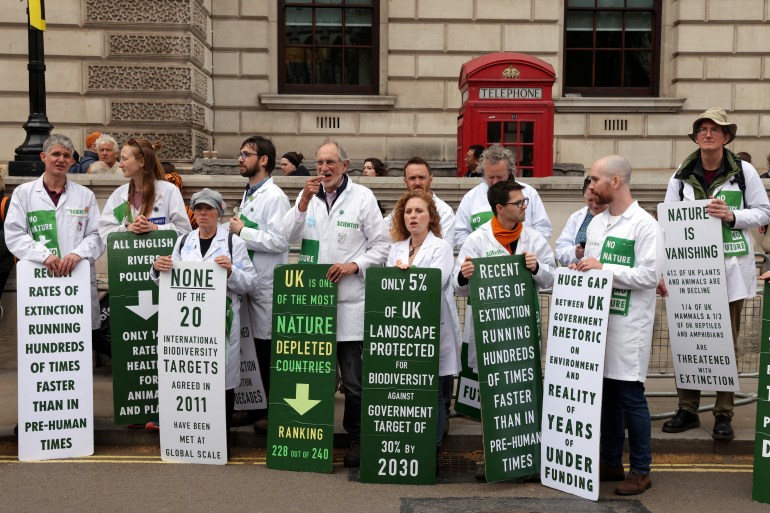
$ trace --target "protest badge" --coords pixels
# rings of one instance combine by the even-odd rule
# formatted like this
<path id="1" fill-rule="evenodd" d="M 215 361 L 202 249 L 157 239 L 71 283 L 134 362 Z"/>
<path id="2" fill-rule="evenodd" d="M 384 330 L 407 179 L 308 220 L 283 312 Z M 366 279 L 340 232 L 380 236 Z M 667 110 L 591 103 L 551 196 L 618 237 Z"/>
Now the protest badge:
<path id="1" fill-rule="evenodd" d="M 266 463 L 268 468 L 285 470 L 330 473 L 333 469 L 334 401 L 336 382 L 336 345 L 337 285 L 325 278 L 330 265 L 309 264 L 277 265 L 274 272 L 273 307 L 273 330 L 270 397 Z"/>
<path id="2" fill-rule="evenodd" d="M 81 259 L 69 276 L 52 276 L 43 265 L 23 260 L 17 263 L 18 389 L 18 456 L 20 461 L 46 460 L 87 456 L 94 452 L 91 296 L 90 261 Z"/>
<path id="3" fill-rule="evenodd" d="M 441 270 L 413 267 L 406 270 L 392 268 L 372 268 L 367 271 L 365 304 L 360 478 L 363 483 L 387 483 L 429 484 L 435 482 L 437 412 L 438 406 L 441 305 Z"/>
<path id="4" fill-rule="evenodd" d="M 159 256 L 171 255 L 177 235 L 173 230 L 159 230 L 140 235 L 129 232 L 113 232 L 107 238 L 108 272 L 110 286 L 110 322 L 114 417 L 116 425 L 143 424 L 158 417 L 157 345 L 158 315 L 158 287 L 150 277 L 151 266 Z"/>
<path id="5" fill-rule="evenodd" d="M 582 272 L 561 268 L 557 272 L 551 299 L 544 383 L 541 456 L 541 482 L 547 486 L 591 500 L 599 500 L 599 454 L 604 361 L 613 277 L 611 271 L 597 270 Z"/>
<path id="6" fill-rule="evenodd" d="M 540 326 L 538 296 L 536 287 L 522 255 L 472 259 L 476 269 L 470 280 L 470 290 L 473 307 L 475 342 L 477 351 L 486 471 L 487 482 L 503 481 L 538 473 L 540 469 L 540 458 L 542 387 L 540 355 Z"/>
<path id="7" fill-rule="evenodd" d="M 248 300 L 244 295 L 241 302 L 240 317 L 240 373 L 241 377 L 239 386 L 235 390 L 235 410 L 254 410 L 267 408 L 267 400 L 259 367 L 252 331 Z"/>
<path id="8" fill-rule="evenodd" d="M 197 262 L 175 261 L 170 271 L 160 273 L 159 292 L 158 361 L 161 457 L 165 461 L 185 463 L 216 464 L 223 465 L 227 463 L 227 441 L 225 395 L 226 352 L 230 346 L 226 334 L 226 270 L 214 262 Z"/>
<path id="9" fill-rule="evenodd" d="M 706 208 L 710 200 L 664 203 L 658 204 L 658 220 L 664 232 L 666 253 L 664 277 L 668 290 L 668 296 L 665 301 L 676 386 L 682 389 L 717 391 L 740 391 L 730 318 L 724 260 L 724 246 L 720 219 L 708 215 Z"/>

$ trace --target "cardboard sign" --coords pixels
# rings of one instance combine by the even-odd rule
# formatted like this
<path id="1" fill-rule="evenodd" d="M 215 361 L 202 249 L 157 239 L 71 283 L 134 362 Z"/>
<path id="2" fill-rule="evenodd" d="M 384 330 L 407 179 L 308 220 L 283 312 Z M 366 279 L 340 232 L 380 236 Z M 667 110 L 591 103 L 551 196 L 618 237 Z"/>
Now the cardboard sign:
<path id="1" fill-rule="evenodd" d="M 225 332 L 227 272 L 214 262 L 195 262 L 175 261 L 171 271 L 160 273 L 159 292 L 160 299 L 158 357 L 161 456 L 164 461 L 223 465 L 227 463 L 227 448 L 225 388 L 226 351 L 229 345 Z"/>
<path id="2" fill-rule="evenodd" d="M 240 372 L 241 378 L 239 386 L 235 390 L 235 410 L 267 409 L 267 400 L 258 363 L 254 339 L 252 335 L 251 323 L 248 300 L 244 297 L 241 303 L 240 316 L 240 328 L 241 332 L 240 345 L 241 358 L 240 363 Z"/>
<path id="3" fill-rule="evenodd" d="M 171 255 L 177 235 L 173 230 L 160 230 L 141 235 L 126 232 L 109 234 L 107 241 L 108 265 L 110 288 L 110 328 L 112 345 L 113 397 L 115 423 L 119 425 L 144 423 L 158 418 L 157 345 L 158 315 L 158 287 L 150 277 L 151 267 L 157 257 Z"/>
<path id="4" fill-rule="evenodd" d="M 413 268 L 406 270 L 395 268 L 372 268 L 367 271 L 364 328 L 361 458 L 360 476 L 362 482 L 428 484 L 435 482 L 436 446 L 440 344 L 441 290 L 441 269 Z"/>
<path id="5" fill-rule="evenodd" d="M 475 337 L 477 352 L 487 481 L 496 482 L 538 473 L 540 469 L 540 440 L 542 389 L 540 362 L 539 311 L 538 294 L 530 271 L 526 269 L 523 255 L 474 259 L 475 271 L 470 280 L 470 290 L 473 306 Z"/>
<path id="6" fill-rule="evenodd" d="M 664 276 L 669 294 L 665 301 L 676 384 L 677 388 L 716 391 L 740 391 L 730 319 L 723 251 L 721 220 L 708 215 L 706 208 L 710 200 L 664 203 L 658 205 L 659 222 L 664 231 L 666 256 Z"/>
<path id="7" fill-rule="evenodd" d="M 270 468 L 287 470 L 330 473 L 333 469 L 334 399 L 336 380 L 336 346 L 337 286 L 325 278 L 330 265 L 299 264 L 276 266 L 274 273 L 273 329 L 271 375 L 270 418 L 268 428 L 266 465 Z"/>
<path id="8" fill-rule="evenodd" d="M 608 317 L 610 311 L 613 276 L 610 271 L 593 270 L 585 273 L 561 268 L 557 270 L 551 301 L 544 385 L 541 457 L 541 481 L 544 485 L 591 500 L 599 500 L 599 460 L 603 375 Z"/>
<path id="9" fill-rule="evenodd" d="M 45 266 L 22 259 L 17 265 L 18 387 L 18 456 L 21 461 L 43 460 L 87 456 L 94 453 L 91 299 L 90 262 L 82 259 L 69 276 L 59 277 L 49 275 Z"/>

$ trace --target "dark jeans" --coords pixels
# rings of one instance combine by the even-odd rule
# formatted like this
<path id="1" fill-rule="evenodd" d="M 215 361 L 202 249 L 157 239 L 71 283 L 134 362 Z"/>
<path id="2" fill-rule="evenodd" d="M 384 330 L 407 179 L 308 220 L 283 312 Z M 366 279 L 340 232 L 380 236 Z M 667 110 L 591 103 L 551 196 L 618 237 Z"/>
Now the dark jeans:
<path id="1" fill-rule="evenodd" d="M 436 447 L 439 448 L 442 442 L 445 426 L 448 421 L 449 411 L 449 406 L 451 402 L 454 380 L 454 376 L 449 375 L 447 376 L 440 376 L 438 385 L 438 408 L 436 440 Z"/>
<path id="2" fill-rule="evenodd" d="M 345 409 L 343 419 L 343 427 L 347 432 L 349 441 L 359 440 L 361 431 L 361 403 L 362 381 L 362 341 L 337 342 L 337 358 L 345 394 Z"/>
<path id="3" fill-rule="evenodd" d="M 257 410 L 265 418 L 268 414 L 269 402 L 270 396 L 269 392 L 270 386 L 271 354 L 271 340 L 259 339 L 255 338 L 254 340 L 258 364 L 265 393 L 265 400 L 268 408 L 261 410 Z"/>
<path id="4" fill-rule="evenodd" d="M 630 455 L 630 469 L 642 475 L 649 475 L 651 463 L 651 419 L 644 391 L 644 384 L 638 381 L 623 381 L 604 378 L 601 419 L 600 461 L 611 466 L 622 466 L 622 455 L 625 435 L 624 428 L 628 428 Z"/>

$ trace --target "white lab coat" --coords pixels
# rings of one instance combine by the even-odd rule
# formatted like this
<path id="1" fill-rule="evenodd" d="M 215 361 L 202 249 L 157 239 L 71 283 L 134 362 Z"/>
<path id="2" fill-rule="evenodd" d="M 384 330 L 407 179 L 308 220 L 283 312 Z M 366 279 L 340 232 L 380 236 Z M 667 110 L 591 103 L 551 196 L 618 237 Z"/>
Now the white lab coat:
<path id="1" fill-rule="evenodd" d="M 607 329 L 607 340 L 605 358 L 604 376 L 616 380 L 645 382 L 649 361 L 655 312 L 656 288 L 661 275 L 664 256 L 662 231 L 654 218 L 634 202 L 614 223 L 608 226 L 610 218 L 609 209 L 595 217 L 588 227 L 585 257 L 593 257 L 600 261 L 602 247 L 607 236 L 634 241 L 634 267 L 617 264 L 604 263 L 602 268 L 613 273 L 613 288 L 630 289 L 628 315 L 610 314 Z"/>
<path id="2" fill-rule="evenodd" d="M 555 253 L 557 263 L 563 266 L 567 266 L 571 263 L 576 263 L 578 259 L 575 253 L 575 239 L 580 228 L 588 212 L 588 207 L 585 206 L 570 215 L 564 228 L 557 240 L 555 246 Z"/>
<path id="3" fill-rule="evenodd" d="M 289 200 L 282 190 L 273 181 L 272 176 L 254 193 L 247 198 L 245 191 L 240 204 L 239 213 L 258 225 L 257 228 L 244 227 L 239 234 L 251 254 L 251 259 L 256 273 L 257 287 L 249 293 L 248 302 L 254 339 L 272 340 L 273 279 L 275 266 L 288 263 L 289 244 L 283 234 L 283 218 L 290 208 Z"/>
<path id="4" fill-rule="evenodd" d="M 190 232 L 191 226 L 182 196 L 177 187 L 169 182 L 158 180 L 155 183 L 155 199 L 153 212 L 147 219 L 157 225 L 159 230 L 175 230 L 178 237 Z M 128 201 L 129 182 L 115 190 L 106 202 L 99 224 L 99 232 L 102 238 L 106 242 L 108 235 L 113 232 L 126 232 L 128 223 L 123 219 L 117 219 L 113 210 Z M 131 209 L 134 218 L 139 214 L 132 204 Z"/>
<path id="5" fill-rule="evenodd" d="M 98 231 L 99 208 L 94 195 L 89 189 L 71 180 L 66 180 L 66 190 L 59 200 L 58 205 L 54 205 L 43 185 L 43 175 L 36 180 L 19 185 L 14 191 L 9 206 L 4 228 L 6 244 L 10 252 L 20 259 L 24 259 L 42 264 L 53 252 L 43 244 L 36 241 L 31 234 L 27 213 L 39 211 L 55 211 L 57 239 L 60 257 L 73 253 L 90 262 L 91 286 L 91 329 L 97 329 L 101 324 L 95 265 L 95 261 L 101 256 L 105 248 Z"/>
<path id="6" fill-rule="evenodd" d="M 232 235 L 232 272 L 227 281 L 227 296 L 231 301 L 230 307 L 233 312 L 229 343 L 225 353 L 226 367 L 225 386 L 227 390 L 237 387 L 240 383 L 240 318 L 241 296 L 251 292 L 256 286 L 256 273 L 247 252 L 244 242 L 238 236 Z M 201 262 L 213 262 L 216 257 L 222 255 L 230 257 L 228 239 L 229 231 L 226 225 L 220 225 L 214 238 L 205 256 L 201 256 L 200 247 L 200 236 L 199 229 L 192 230 L 186 238 L 184 247 L 180 247 L 183 237 L 177 239 L 172 255 L 172 260 L 178 261 Z M 159 274 L 153 269 L 150 275 L 157 281 Z M 224 309 L 226 305 L 216 306 Z"/>
<path id="7" fill-rule="evenodd" d="M 470 290 L 469 284 L 460 285 L 458 281 L 461 266 L 467 257 L 476 258 L 481 258 L 510 255 L 508 251 L 494 238 L 491 222 L 487 222 L 469 236 L 461 249 L 456 261 L 452 276 L 452 281 L 456 294 L 468 298 Z M 533 229 L 524 225 L 516 249 L 516 254 L 529 253 L 536 253 L 539 266 L 537 274 L 533 274 L 533 278 L 538 290 L 552 287 L 555 274 L 555 264 L 553 252 L 545 239 Z M 466 331 L 468 338 L 468 364 L 474 371 L 478 372 L 477 356 L 475 342 L 475 333 L 472 326 Z M 472 316 L 466 316 L 466 323 L 472 322 Z"/>
<path id="8" fill-rule="evenodd" d="M 285 238 L 293 245 L 304 240 L 319 241 L 318 264 L 328 264 L 355 262 L 360 272 L 342 278 L 338 283 L 337 304 L 337 342 L 363 341 L 363 330 L 365 283 L 365 271 L 371 266 L 380 266 L 386 262 L 389 246 L 384 234 L 383 219 L 373 193 L 367 188 L 352 182 L 346 175 L 344 179 L 345 187 L 329 210 L 325 201 L 318 196 L 313 197 L 306 212 L 299 212 L 296 205 L 303 192 L 299 192 L 296 204 L 285 214 L 283 221 Z"/>
<path id="9" fill-rule="evenodd" d="M 436 206 L 437 212 L 440 218 L 440 222 L 442 233 L 442 239 L 448 242 L 451 248 L 454 244 L 455 232 L 455 216 L 454 212 L 450 206 L 431 191 L 432 197 Z M 459 344 L 461 340 L 461 334 L 458 310 L 454 298 L 454 292 L 452 287 L 447 287 L 446 292 L 447 298 L 450 302 L 450 310 L 452 322 L 456 333 L 455 337 Z M 384 226 L 386 233 L 386 239 L 391 243 L 390 230 L 393 212 L 391 211 L 385 218 Z"/>
<path id="10" fill-rule="evenodd" d="M 753 239 L 750 229 L 766 225 L 770 222 L 770 202 L 763 183 L 756 170 L 750 163 L 742 161 L 742 166 L 745 182 L 745 204 L 750 207 L 733 211 L 735 218 L 734 228 L 741 229 L 742 233 L 748 244 L 748 254 L 743 256 L 729 256 L 725 258 L 725 268 L 728 298 L 730 302 L 755 296 L 757 291 L 756 282 L 756 270 Z M 664 202 L 680 202 L 680 180 L 672 176 L 669 182 Z M 683 201 L 691 201 L 695 199 L 692 186 L 685 181 L 683 191 Z M 740 191 L 740 186 L 729 179 L 725 184 L 716 191 L 727 190 Z"/>
<path id="11" fill-rule="evenodd" d="M 441 308 L 439 376 L 451 376 L 458 373 L 458 340 L 451 308 L 454 304 L 454 298 L 451 283 L 451 276 L 454 261 L 452 247 L 448 242 L 435 236 L 432 232 L 429 232 L 422 245 L 418 250 L 412 263 L 412 267 L 435 268 L 441 269 L 441 293 L 442 297 Z M 409 244 L 411 239 L 394 243 L 391 247 L 386 266 L 394 266 L 399 259 L 406 264 L 409 258 Z"/>
<path id="12" fill-rule="evenodd" d="M 477 227 L 484 222 L 472 219 L 480 214 L 486 214 L 489 220 L 492 216 L 492 211 L 487 197 L 488 185 L 483 181 L 472 189 L 463 197 L 456 213 L 455 222 L 455 247 L 462 247 L 466 239 L 474 230 L 473 226 Z M 550 238 L 552 233 L 552 226 L 539 194 L 534 188 L 523 182 L 516 180 L 524 186 L 522 194 L 529 199 L 524 225 L 532 228 L 542 235 L 547 242 Z"/>

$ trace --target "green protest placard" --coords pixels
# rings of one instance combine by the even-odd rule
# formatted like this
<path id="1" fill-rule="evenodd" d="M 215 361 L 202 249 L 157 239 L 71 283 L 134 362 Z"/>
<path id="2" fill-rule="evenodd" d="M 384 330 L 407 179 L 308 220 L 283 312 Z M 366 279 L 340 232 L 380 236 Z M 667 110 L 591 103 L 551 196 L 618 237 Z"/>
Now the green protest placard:
<path id="1" fill-rule="evenodd" d="M 115 423 L 119 425 L 143 423 L 158 418 L 157 346 L 158 315 L 158 287 L 150 278 L 150 268 L 157 257 L 171 255 L 177 235 L 173 230 L 160 230 L 140 235 L 127 232 L 109 234 L 107 239 L 108 259 L 108 272 L 110 287 L 110 327 L 112 346 L 113 396 Z"/>
<path id="2" fill-rule="evenodd" d="M 273 328 L 270 403 L 270 418 L 267 441 L 267 467 L 276 469 L 330 473 L 333 468 L 334 401 L 336 379 L 336 341 L 337 289 L 335 284 L 325 278 L 329 265 L 302 264 L 276 266 L 274 273 L 273 310 Z"/>
<path id="3" fill-rule="evenodd" d="M 770 287 L 765 283 L 764 289 L 759 371 L 757 409 L 756 407 L 755 449 L 753 475 L 752 497 L 756 502 L 770 503 L 770 488 L 768 484 L 770 477 Z"/>
<path id="4" fill-rule="evenodd" d="M 476 420 L 480 419 L 480 411 L 478 374 L 474 372 L 468 363 L 469 343 L 463 342 L 461 348 L 461 369 L 458 378 L 455 396 L 455 403 L 454 408 L 456 412 Z M 471 323 L 471 315 L 466 315 L 466 322 Z M 470 304 L 466 308 L 471 308 Z"/>
<path id="5" fill-rule="evenodd" d="M 495 482 L 538 473 L 540 468 L 540 433 L 542 394 L 539 342 L 539 309 L 537 291 L 530 272 L 526 269 L 523 255 L 474 259 L 475 270 L 470 282 L 470 294 L 473 304 L 475 337 L 477 352 L 487 481 Z"/>
<path id="6" fill-rule="evenodd" d="M 435 482 L 435 470 L 440 340 L 441 275 L 440 269 L 412 268 L 405 270 L 394 268 L 372 268 L 367 271 L 364 328 L 361 458 L 360 476 L 362 482 L 428 484 Z"/>

